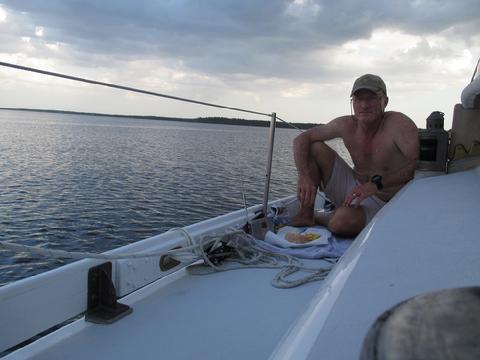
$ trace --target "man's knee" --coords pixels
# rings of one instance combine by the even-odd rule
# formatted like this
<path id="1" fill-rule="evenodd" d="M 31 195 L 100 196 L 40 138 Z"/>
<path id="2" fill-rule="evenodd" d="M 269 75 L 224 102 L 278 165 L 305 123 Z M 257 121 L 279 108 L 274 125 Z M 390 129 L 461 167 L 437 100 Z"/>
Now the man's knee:
<path id="1" fill-rule="evenodd" d="M 333 234 L 346 237 L 355 237 L 363 229 L 366 224 L 366 217 L 364 211 L 361 207 L 342 207 L 344 206 L 338 208 L 330 219 L 328 223 L 328 228 Z"/>

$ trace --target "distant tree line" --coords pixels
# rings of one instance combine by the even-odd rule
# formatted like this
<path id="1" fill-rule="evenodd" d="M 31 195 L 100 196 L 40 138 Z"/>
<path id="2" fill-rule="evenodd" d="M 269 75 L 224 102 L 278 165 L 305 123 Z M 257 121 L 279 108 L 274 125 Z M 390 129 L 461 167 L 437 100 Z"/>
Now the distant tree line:
<path id="1" fill-rule="evenodd" d="M 91 116 L 101 116 L 136 119 L 158 120 L 162 120 L 186 122 L 205 123 L 229 125 L 254 126 L 261 127 L 270 127 L 270 120 L 252 120 L 236 118 L 218 117 L 208 117 L 186 118 L 167 117 L 161 116 L 124 115 L 107 114 L 101 113 L 84 112 L 60 110 L 42 109 L 16 108 L 4 108 L 0 107 L 0 110 L 30 111 L 43 112 L 56 113 L 71 114 Z M 301 129 L 307 129 L 315 126 L 318 124 L 306 123 L 293 123 L 294 126 Z M 276 126 L 278 128 L 286 128 L 293 129 L 290 125 L 278 120 L 277 119 Z"/>
<path id="2" fill-rule="evenodd" d="M 259 127 L 270 127 L 270 120 L 250 120 L 237 118 L 215 117 L 200 117 L 192 120 L 204 123 L 210 123 L 230 125 L 258 126 Z M 307 129 L 315 126 L 318 124 L 306 123 L 293 123 L 294 126 L 303 129 Z M 290 125 L 281 121 L 277 120 L 276 125 L 277 128 L 292 128 Z"/>

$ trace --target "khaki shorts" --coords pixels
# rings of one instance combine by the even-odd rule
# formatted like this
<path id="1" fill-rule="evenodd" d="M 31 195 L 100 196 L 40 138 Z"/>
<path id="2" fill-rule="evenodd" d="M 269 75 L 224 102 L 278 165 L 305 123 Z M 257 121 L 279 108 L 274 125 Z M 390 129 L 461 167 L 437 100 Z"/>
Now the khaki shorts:
<path id="1" fill-rule="evenodd" d="M 341 206 L 345 198 L 356 186 L 360 185 L 360 182 L 354 177 L 352 168 L 337 154 L 336 157 L 330 180 L 324 189 L 326 196 L 337 206 Z M 366 223 L 367 225 L 374 216 L 374 215 L 387 203 L 375 196 L 370 196 L 362 201 L 360 204 L 365 212 L 366 218 Z"/>

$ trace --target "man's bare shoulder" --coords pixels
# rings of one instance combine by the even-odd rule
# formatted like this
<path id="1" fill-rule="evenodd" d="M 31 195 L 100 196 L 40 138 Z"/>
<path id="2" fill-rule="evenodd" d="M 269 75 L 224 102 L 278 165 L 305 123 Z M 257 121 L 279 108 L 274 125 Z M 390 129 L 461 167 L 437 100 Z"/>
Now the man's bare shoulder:
<path id="1" fill-rule="evenodd" d="M 418 155 L 419 147 L 418 129 L 413 120 L 404 114 L 399 112 L 389 112 L 384 118 L 389 120 L 385 122 L 385 130 L 403 154 L 406 157 L 415 161 Z"/>
<path id="2" fill-rule="evenodd" d="M 307 130 L 304 134 L 310 136 L 312 141 L 320 141 L 332 139 L 337 137 L 341 137 L 345 131 L 347 124 L 348 119 L 351 116 L 342 116 L 334 119 L 324 124 L 320 124 Z"/>
<path id="3" fill-rule="evenodd" d="M 341 131 L 349 127 L 353 122 L 352 118 L 353 119 L 351 115 L 344 115 L 346 116 L 342 116 L 335 118 L 325 125 L 339 130 L 340 131 Z"/>
<path id="4" fill-rule="evenodd" d="M 395 137 L 400 136 L 414 136 L 418 133 L 418 129 L 413 120 L 403 113 L 396 111 L 386 111 L 384 118 L 384 125 L 385 129 L 388 133 L 395 134 Z"/>
<path id="5" fill-rule="evenodd" d="M 322 123 L 317 126 L 318 127 L 324 127 L 326 126 L 335 127 L 344 123 L 350 119 L 351 119 L 351 117 L 350 115 L 347 115 L 343 116 L 337 117 L 333 119 L 326 123 Z"/>
<path id="6" fill-rule="evenodd" d="M 388 127 L 396 128 L 409 129 L 412 131 L 417 131 L 418 129 L 416 125 L 413 120 L 403 113 L 402 112 L 392 111 L 389 111 L 385 112 L 384 117 L 385 122 Z"/>

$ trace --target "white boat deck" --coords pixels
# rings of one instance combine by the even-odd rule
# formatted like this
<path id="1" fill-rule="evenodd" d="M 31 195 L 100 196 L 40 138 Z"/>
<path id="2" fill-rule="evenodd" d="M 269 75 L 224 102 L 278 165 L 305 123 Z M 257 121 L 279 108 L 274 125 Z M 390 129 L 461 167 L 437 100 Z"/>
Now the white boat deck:
<path id="1" fill-rule="evenodd" d="M 122 299 L 121 302 L 132 306 L 134 312 L 110 326 L 87 323 L 82 319 L 7 357 L 9 359 L 31 357 L 35 359 L 137 359 L 156 359 L 160 358 L 181 359 L 261 359 L 268 358 L 281 339 L 285 332 L 304 311 L 311 298 L 319 289 L 321 282 L 316 282 L 292 289 L 278 289 L 269 285 L 277 270 L 264 270 L 247 269 L 197 276 L 189 275 L 182 271 L 154 283 Z"/>
<path id="2" fill-rule="evenodd" d="M 370 326 L 380 314 L 392 306 L 414 295 L 444 288 L 478 285 L 480 278 L 480 201 L 480 168 L 472 170 L 449 175 L 422 179 L 412 183 L 384 208 L 358 237 L 327 279 L 292 289 L 276 289 L 269 284 L 276 270 L 239 270 L 203 276 L 192 276 L 180 271 L 157 281 L 121 299 L 125 303 L 133 306 L 134 312 L 112 325 L 90 324 L 81 319 L 5 357 L 5 359 L 110 359 L 193 359 L 358 359 L 362 342 Z"/>

